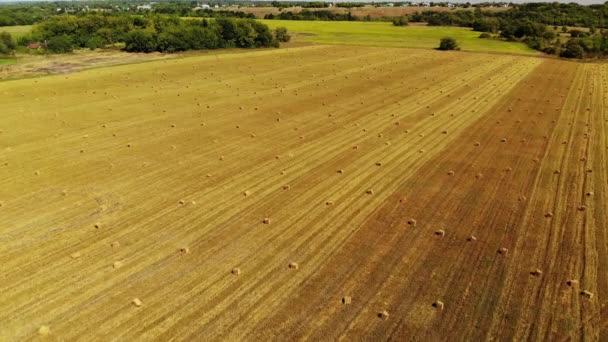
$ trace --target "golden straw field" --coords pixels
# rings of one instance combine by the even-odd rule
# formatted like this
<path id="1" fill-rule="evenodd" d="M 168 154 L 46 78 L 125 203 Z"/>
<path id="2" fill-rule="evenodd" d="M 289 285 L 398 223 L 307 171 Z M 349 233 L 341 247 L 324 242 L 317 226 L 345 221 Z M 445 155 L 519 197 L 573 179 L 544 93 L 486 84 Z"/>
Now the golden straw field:
<path id="1" fill-rule="evenodd" d="M 205 55 L 94 69 L 77 73 L 0 82 L 0 264 L 0 340 L 94 341 L 171 340 L 181 341 L 402 340 L 605 340 L 608 336 L 608 163 L 608 66 L 526 56 L 343 45 L 312 45 L 301 47 Z"/>

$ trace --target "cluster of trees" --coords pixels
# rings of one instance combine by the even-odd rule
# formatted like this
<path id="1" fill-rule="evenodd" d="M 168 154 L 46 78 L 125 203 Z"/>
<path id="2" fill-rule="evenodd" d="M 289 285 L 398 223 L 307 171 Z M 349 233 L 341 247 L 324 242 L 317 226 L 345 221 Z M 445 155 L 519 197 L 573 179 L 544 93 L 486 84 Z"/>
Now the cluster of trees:
<path id="1" fill-rule="evenodd" d="M 176 16 L 158 15 L 139 16 L 112 14 L 79 16 L 67 15 L 53 17 L 49 20 L 35 26 L 31 34 L 21 38 L 19 43 L 24 44 L 34 41 L 48 41 L 48 50 L 59 53 L 71 51 L 75 48 L 98 48 L 119 43 L 124 45 L 125 50 L 131 52 L 172 52 L 203 49 L 236 48 L 278 47 L 280 41 L 288 41 L 290 37 L 286 29 L 280 28 L 273 32 L 266 25 L 252 19 L 219 18 L 212 20 L 183 20 Z"/>
<path id="2" fill-rule="evenodd" d="M 326 10 L 321 10 L 313 11 L 307 10 L 303 10 L 298 13 L 294 13 L 290 11 L 282 12 L 277 15 L 271 13 L 264 16 L 264 19 L 294 20 L 310 20 L 333 21 L 350 21 L 361 20 L 351 14 L 351 12 L 345 13 L 347 14 L 336 13 Z"/>
<path id="3" fill-rule="evenodd" d="M 329 7 L 330 3 L 329 2 L 317 1 L 311 1 L 295 2 L 291 1 L 289 2 L 273 1 L 270 3 L 271 7 L 284 8 L 286 8 L 296 6 L 304 8 L 325 8 Z"/>
<path id="4" fill-rule="evenodd" d="M 8 56 L 13 55 L 16 48 L 16 44 L 12 37 L 9 33 L 5 32 L 0 32 L 0 56 Z"/>
<path id="5" fill-rule="evenodd" d="M 33 5 L 28 6 L 24 5 L 0 5 L 0 26 L 30 25 L 45 19 L 53 13 L 49 6 Z"/>

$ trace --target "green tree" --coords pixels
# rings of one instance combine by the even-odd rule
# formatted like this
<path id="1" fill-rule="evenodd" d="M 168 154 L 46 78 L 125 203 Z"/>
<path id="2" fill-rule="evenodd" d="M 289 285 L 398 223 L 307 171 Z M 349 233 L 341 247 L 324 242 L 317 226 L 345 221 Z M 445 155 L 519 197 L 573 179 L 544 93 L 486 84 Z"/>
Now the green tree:
<path id="1" fill-rule="evenodd" d="M 148 53 L 151 52 L 156 51 L 158 46 L 156 36 L 153 32 L 146 30 L 141 29 L 137 29 L 130 32 L 125 36 L 125 50 L 129 52 L 144 52 Z"/>
<path id="2" fill-rule="evenodd" d="M 60 35 L 51 38 L 48 42 L 48 46 L 47 47 L 48 51 L 55 53 L 68 53 L 73 51 L 73 47 L 71 39 L 68 35 Z"/>
<path id="3" fill-rule="evenodd" d="M 439 50 L 460 50 L 459 46 L 457 42 L 454 38 L 450 37 L 445 37 L 440 40 Z"/>
<path id="4" fill-rule="evenodd" d="M 277 41 L 282 42 L 289 42 L 291 38 L 287 30 L 287 28 L 283 27 L 277 27 L 275 30 L 275 37 Z"/>
<path id="5" fill-rule="evenodd" d="M 579 58 L 579 59 L 584 57 L 584 49 L 579 40 L 577 39 L 571 39 L 566 43 L 565 47 L 560 54 L 561 57 L 570 58 Z"/>

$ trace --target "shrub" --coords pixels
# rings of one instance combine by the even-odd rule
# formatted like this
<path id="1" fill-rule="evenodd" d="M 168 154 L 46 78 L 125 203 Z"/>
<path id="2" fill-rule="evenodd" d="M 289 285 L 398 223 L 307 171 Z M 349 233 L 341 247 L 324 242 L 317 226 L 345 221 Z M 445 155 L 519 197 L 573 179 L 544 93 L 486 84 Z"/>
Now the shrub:
<path id="1" fill-rule="evenodd" d="M 291 37 L 288 33 L 287 28 L 283 27 L 277 27 L 275 30 L 275 37 L 277 41 L 282 42 L 289 42 L 291 38 Z"/>
<path id="2" fill-rule="evenodd" d="M 16 45 L 10 34 L 6 32 L 2 32 L 1 34 L 0 32 L 0 55 L 11 55 L 13 54 L 16 47 Z"/>
<path id="3" fill-rule="evenodd" d="M 94 50 L 98 48 L 102 48 L 105 46 L 105 42 L 104 39 L 98 36 L 94 36 L 88 40 L 85 46 L 91 50 Z"/>
<path id="4" fill-rule="evenodd" d="M 566 44 L 564 49 L 561 51 L 560 55 L 561 57 L 570 58 L 583 58 L 584 56 L 584 50 L 580 43 L 580 41 L 576 39 L 570 39 Z"/>
<path id="5" fill-rule="evenodd" d="M 129 52 L 144 52 L 149 53 L 157 50 L 157 42 L 156 35 L 149 31 L 140 29 L 129 32 L 125 37 L 125 50 Z"/>
<path id="6" fill-rule="evenodd" d="M 489 33 L 485 32 L 480 34 L 479 38 L 484 39 L 488 39 L 492 38 L 492 35 Z"/>
<path id="7" fill-rule="evenodd" d="M 458 50 L 460 49 L 457 42 L 454 38 L 450 37 L 445 37 L 440 40 L 439 50 L 445 50 L 443 51 L 450 50 Z"/>
<path id="8" fill-rule="evenodd" d="M 48 42 L 48 46 L 47 47 L 48 51 L 55 53 L 68 53 L 73 51 L 73 47 L 72 42 L 69 36 L 65 35 L 61 35 L 50 38 Z"/>
<path id="9" fill-rule="evenodd" d="M 408 24 L 408 19 L 405 17 L 395 17 L 392 22 L 394 26 L 407 26 Z"/>

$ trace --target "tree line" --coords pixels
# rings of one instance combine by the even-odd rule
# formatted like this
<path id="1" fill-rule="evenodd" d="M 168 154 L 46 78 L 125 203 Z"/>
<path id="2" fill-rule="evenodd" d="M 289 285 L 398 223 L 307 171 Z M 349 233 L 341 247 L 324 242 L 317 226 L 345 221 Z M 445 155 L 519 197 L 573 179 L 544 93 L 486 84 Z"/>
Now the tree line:
<path id="1" fill-rule="evenodd" d="M 76 48 L 88 48 L 92 49 L 110 46 L 123 45 L 127 52 L 173 52 L 204 49 L 278 47 L 281 41 L 289 41 L 289 35 L 284 27 L 271 32 L 268 26 L 252 19 L 221 18 L 213 19 L 195 19 L 185 20 L 175 16 L 153 14 L 155 15 L 138 16 L 121 14 L 93 14 L 80 16 L 70 15 L 55 16 L 44 22 L 35 25 L 30 34 L 19 39 L 20 44 L 25 45 L 31 42 L 48 41 L 48 51 L 59 53 L 69 52 Z"/>

